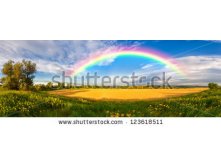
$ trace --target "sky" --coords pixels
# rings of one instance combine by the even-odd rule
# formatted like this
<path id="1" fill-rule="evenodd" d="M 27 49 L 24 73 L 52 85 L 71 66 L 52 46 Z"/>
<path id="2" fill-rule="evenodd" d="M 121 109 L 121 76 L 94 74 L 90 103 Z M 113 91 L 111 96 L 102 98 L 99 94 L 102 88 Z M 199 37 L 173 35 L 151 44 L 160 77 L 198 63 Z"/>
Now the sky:
<path id="1" fill-rule="evenodd" d="M 51 81 L 53 76 L 57 75 L 61 75 L 62 71 L 66 71 L 71 69 L 79 62 L 86 59 L 94 53 L 101 53 L 106 50 L 112 51 L 116 48 L 125 47 L 133 49 L 134 48 L 141 48 L 154 50 L 162 53 L 177 61 L 185 70 L 185 76 L 181 76 L 177 74 L 172 70 L 156 61 L 150 59 L 127 56 L 106 60 L 95 65 L 85 70 L 81 75 L 85 75 L 87 71 L 91 73 L 96 72 L 102 76 L 107 76 L 125 75 L 129 76 L 134 72 L 140 76 L 146 75 L 150 77 L 152 76 L 159 75 L 163 72 L 167 72 L 167 75 L 172 76 L 172 83 L 179 85 L 206 85 L 210 82 L 216 82 L 221 84 L 221 41 L 211 41 L 189 40 L 121 40 L 115 41 L 85 40 L 81 41 L 77 40 L 70 41 L 60 40 L 56 41 L 46 40 L 41 41 L 39 40 L 32 40 L 26 41 L 20 40 L 18 41 L 0 41 L 0 69 L 8 60 L 21 61 L 22 59 L 31 60 L 37 64 L 37 71 L 35 79 L 35 83 L 45 83 Z M 2 77 L 2 73 L 0 71 L 0 77 Z"/>

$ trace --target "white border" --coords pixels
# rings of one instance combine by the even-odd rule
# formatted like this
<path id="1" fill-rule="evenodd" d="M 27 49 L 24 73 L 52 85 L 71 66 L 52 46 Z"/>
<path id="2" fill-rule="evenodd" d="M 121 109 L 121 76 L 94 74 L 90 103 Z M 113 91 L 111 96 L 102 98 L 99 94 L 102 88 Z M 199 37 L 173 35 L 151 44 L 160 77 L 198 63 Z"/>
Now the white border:
<path id="1" fill-rule="evenodd" d="M 108 167 L 119 166 L 150 166 L 155 167 L 159 166 L 178 167 L 197 166 L 220 167 L 221 164 L 219 154 L 221 147 L 220 143 L 221 139 L 220 133 L 221 123 L 220 118 L 164 118 L 166 124 L 160 127 L 138 126 L 60 126 L 57 123 L 57 118 L 0 118 L 0 166 L 11 167 L 68 166 L 75 166 L 79 167 L 84 166 Z M 40 0 L 36 1 L 26 0 L 0 0 L 0 40 L 22 40 L 26 39 L 33 40 L 50 40 L 54 39 L 61 40 L 90 40 L 141 39 L 145 40 L 150 39 L 184 39 L 221 40 L 221 24 L 220 19 L 221 13 L 219 0 L 205 0 L 203 1 L 191 0 L 180 1 L 176 0 L 130 0 L 126 1 L 114 0 L 109 1 L 99 0 L 56 0 L 52 1 L 48 0 Z"/>
<path id="2" fill-rule="evenodd" d="M 80 167 L 87 166 L 105 167 L 122 166 L 151 166 L 155 167 L 166 166 L 170 167 L 205 166 L 220 167 L 221 164 L 219 152 L 221 148 L 220 142 L 221 138 L 220 134 L 221 122 L 220 118 L 206 119 L 208 118 L 162 118 L 165 124 L 159 126 L 143 125 L 110 125 L 95 125 L 91 126 L 87 125 L 59 125 L 57 120 L 68 119 L 66 118 L 8 118 L 4 119 L 0 119 L 0 156 L 1 158 L 0 165 L 6 167 L 19 166 L 23 167 L 56 166 L 76 166 Z M 75 118 L 67 118 L 74 121 Z M 124 120 L 128 120 L 126 117 Z"/>
<path id="3" fill-rule="evenodd" d="M 149 0 L 129 0 L 125 1 L 115 0 L 108 1 L 102 0 L 57 0 L 53 1 L 49 0 L 40 0 L 36 1 L 24 0 L 15 1 L 17 0 L 0 0 L 0 39 L 10 40 L 18 39 L 43 40 L 41 39 L 74 40 L 113 40 L 122 39 L 126 40 L 133 39 L 141 39 L 145 40 L 150 39 L 184 39 L 221 40 L 221 24 L 220 19 L 221 13 L 219 0 L 205 0 L 201 1 L 195 0 Z"/>

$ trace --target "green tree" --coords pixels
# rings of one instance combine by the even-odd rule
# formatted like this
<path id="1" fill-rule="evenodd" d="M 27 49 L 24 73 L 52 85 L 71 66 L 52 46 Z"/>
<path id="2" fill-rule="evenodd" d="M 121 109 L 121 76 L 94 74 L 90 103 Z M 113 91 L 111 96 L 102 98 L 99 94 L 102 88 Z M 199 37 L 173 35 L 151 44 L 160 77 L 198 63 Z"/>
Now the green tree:
<path id="1" fill-rule="evenodd" d="M 52 89 L 53 87 L 53 83 L 52 82 L 48 82 L 46 86 L 48 89 Z"/>
<path id="2" fill-rule="evenodd" d="M 26 61 L 24 60 L 21 62 L 14 63 L 14 61 L 10 60 L 8 62 L 3 65 L 3 67 L 2 72 L 4 76 L 2 79 L 3 86 L 9 89 L 13 89 L 18 90 L 18 89 L 29 90 L 31 86 L 33 86 L 34 73 L 36 72 L 36 64 L 31 62 L 32 61 Z"/>
<path id="3" fill-rule="evenodd" d="M 65 83 L 58 82 L 57 87 L 59 89 L 65 88 Z"/>
<path id="4" fill-rule="evenodd" d="M 34 85 L 35 90 L 38 91 L 43 91 L 47 90 L 47 87 L 43 84 L 38 84 Z"/>
<path id="5" fill-rule="evenodd" d="M 23 60 L 22 63 L 22 70 L 21 68 L 22 72 L 21 79 L 20 89 L 27 90 L 29 90 L 32 85 L 33 87 L 33 80 L 35 77 L 35 75 L 34 75 L 36 72 L 36 64 L 31 62 L 32 61 L 27 61 Z"/>
<path id="6" fill-rule="evenodd" d="M 218 89 L 219 87 L 217 83 L 209 83 L 208 85 L 209 89 Z"/>
<path id="7" fill-rule="evenodd" d="M 6 76 L 2 78 L 3 86 L 4 87 L 8 88 L 9 89 L 17 89 L 19 88 L 19 84 L 17 79 L 16 78 L 14 74 L 14 61 L 10 60 L 8 62 L 3 65 L 2 74 Z"/>

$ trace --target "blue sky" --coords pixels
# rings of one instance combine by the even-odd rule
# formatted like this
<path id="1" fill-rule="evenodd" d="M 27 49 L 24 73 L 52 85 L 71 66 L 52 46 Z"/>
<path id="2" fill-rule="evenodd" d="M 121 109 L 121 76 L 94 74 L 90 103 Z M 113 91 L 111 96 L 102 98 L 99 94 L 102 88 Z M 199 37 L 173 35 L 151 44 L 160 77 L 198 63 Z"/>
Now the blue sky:
<path id="1" fill-rule="evenodd" d="M 187 75 L 185 78 L 178 76 L 171 71 L 167 71 L 170 75 L 174 75 L 174 83 L 185 85 L 189 84 L 198 85 L 205 85 L 209 82 L 216 82 L 221 83 L 221 41 L 214 41 L 174 40 L 156 40 L 138 41 L 134 40 L 118 41 L 62 41 L 40 41 L 0 41 L 0 67 L 10 59 L 15 61 L 19 61 L 23 59 L 31 60 L 37 63 L 38 71 L 36 75 L 35 82 L 40 83 L 51 81 L 52 76 L 61 74 L 61 72 L 71 68 L 80 61 L 87 58 L 90 55 L 98 51 L 108 49 L 113 49 L 117 47 L 125 46 L 133 48 L 139 47 L 144 48 L 149 48 L 164 53 L 180 62 L 184 66 L 187 71 Z M 130 75 L 133 71 L 140 75 L 148 74 L 149 75 L 161 74 L 159 73 L 168 69 L 155 61 L 142 58 L 137 58 L 127 56 L 129 57 L 119 57 L 108 62 L 104 62 L 87 69 L 88 72 L 97 72 L 101 75 L 108 75 L 112 76 L 117 75 Z M 2 76 L 1 72 L 0 76 Z"/>

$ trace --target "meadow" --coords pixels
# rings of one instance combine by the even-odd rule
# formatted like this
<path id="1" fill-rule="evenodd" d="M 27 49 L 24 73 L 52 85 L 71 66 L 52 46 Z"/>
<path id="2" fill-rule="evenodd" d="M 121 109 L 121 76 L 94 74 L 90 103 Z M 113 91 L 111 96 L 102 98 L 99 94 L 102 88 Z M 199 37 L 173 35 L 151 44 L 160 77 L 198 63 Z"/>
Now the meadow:
<path id="1" fill-rule="evenodd" d="M 68 97 L 57 95 L 50 94 L 47 92 L 14 91 L 0 90 L 0 116 L 3 117 L 221 117 L 221 90 L 219 89 L 217 90 L 204 90 L 198 93 L 193 92 L 190 94 L 177 97 L 172 97 L 154 100 L 96 100 L 72 97 Z"/>

